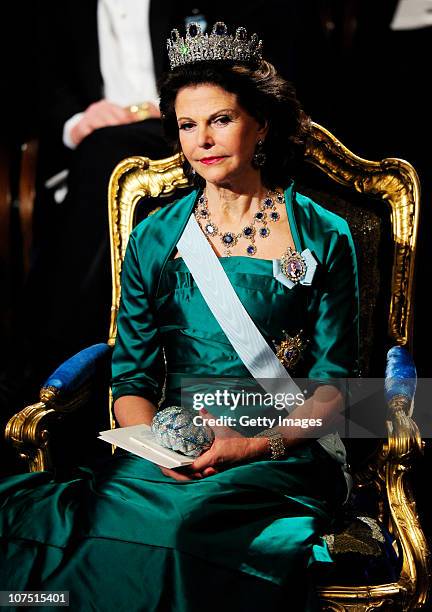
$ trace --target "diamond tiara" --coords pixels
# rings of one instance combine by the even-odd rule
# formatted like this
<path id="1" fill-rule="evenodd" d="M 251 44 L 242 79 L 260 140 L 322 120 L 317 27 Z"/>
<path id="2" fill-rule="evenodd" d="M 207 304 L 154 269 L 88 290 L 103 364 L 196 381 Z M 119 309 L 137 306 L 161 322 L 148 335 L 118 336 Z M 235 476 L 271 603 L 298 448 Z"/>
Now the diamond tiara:
<path id="1" fill-rule="evenodd" d="M 171 70 L 179 66 L 204 61 L 225 60 L 246 62 L 262 60 L 262 42 L 255 33 L 249 40 L 247 37 L 247 31 L 243 26 L 236 29 L 235 35 L 229 35 L 227 25 L 222 22 L 215 23 L 210 34 L 203 34 L 200 25 L 195 22 L 187 24 L 185 37 L 181 37 L 177 29 L 173 29 L 170 37 L 167 41 L 167 47 Z"/>

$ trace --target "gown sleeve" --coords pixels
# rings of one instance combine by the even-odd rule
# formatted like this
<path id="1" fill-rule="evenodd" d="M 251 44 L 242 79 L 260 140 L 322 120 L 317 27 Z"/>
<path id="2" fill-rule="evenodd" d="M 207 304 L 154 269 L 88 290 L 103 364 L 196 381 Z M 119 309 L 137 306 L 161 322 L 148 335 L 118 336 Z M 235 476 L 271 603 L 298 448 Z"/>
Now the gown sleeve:
<path id="1" fill-rule="evenodd" d="M 312 365 L 308 375 L 311 380 L 319 381 L 354 377 L 358 376 L 359 324 L 359 295 L 357 265 L 355 249 L 348 225 L 344 220 L 340 219 L 338 230 L 333 232 L 329 240 L 326 259 L 323 268 L 322 284 L 319 291 L 311 314 L 314 320 L 314 324 L 312 328 L 311 349 Z"/>
<path id="2" fill-rule="evenodd" d="M 117 318 L 117 336 L 112 361 L 112 391 L 114 401 L 123 395 L 134 395 L 143 397 L 156 404 L 161 394 L 165 371 L 163 355 L 159 332 L 151 302 L 146 292 L 137 255 L 137 249 L 133 234 L 131 234 L 124 260 L 121 279 L 122 285 L 120 306 Z"/>

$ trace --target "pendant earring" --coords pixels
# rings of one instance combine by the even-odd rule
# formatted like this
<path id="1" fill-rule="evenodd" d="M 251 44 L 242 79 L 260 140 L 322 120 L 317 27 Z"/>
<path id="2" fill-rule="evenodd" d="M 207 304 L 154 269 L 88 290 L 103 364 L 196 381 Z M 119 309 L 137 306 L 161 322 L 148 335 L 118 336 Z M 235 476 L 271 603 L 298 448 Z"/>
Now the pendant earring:
<path id="1" fill-rule="evenodd" d="M 196 186 L 196 173 L 195 169 L 191 166 L 189 164 L 189 167 L 187 168 L 185 173 L 189 181 L 192 186 Z"/>
<path id="2" fill-rule="evenodd" d="M 255 152 L 253 156 L 253 160 L 252 160 L 254 168 L 259 168 L 263 166 L 266 162 L 266 157 L 267 159 L 266 153 L 263 151 L 264 141 L 260 139 L 260 140 L 257 141 Z"/>

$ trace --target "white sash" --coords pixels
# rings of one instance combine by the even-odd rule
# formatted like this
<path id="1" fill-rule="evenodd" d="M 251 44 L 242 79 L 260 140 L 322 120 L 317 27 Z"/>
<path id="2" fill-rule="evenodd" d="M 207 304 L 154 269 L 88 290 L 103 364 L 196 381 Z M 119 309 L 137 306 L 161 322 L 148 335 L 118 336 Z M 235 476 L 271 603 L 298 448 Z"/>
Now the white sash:
<path id="1" fill-rule="evenodd" d="M 278 390 L 274 387 L 278 379 L 282 379 L 278 386 L 283 386 L 283 393 L 301 394 L 300 390 L 276 356 L 258 329 L 241 302 L 226 274 L 217 256 L 206 239 L 192 213 L 177 246 L 183 258 L 208 306 L 243 363 L 255 379 L 264 379 L 260 384 L 269 392 L 274 394 Z"/>
<path id="2" fill-rule="evenodd" d="M 193 213 L 187 223 L 180 239 L 177 244 L 177 248 L 194 279 L 205 301 L 243 363 L 255 379 L 263 379 L 258 383 L 269 393 L 279 392 L 297 394 L 301 391 L 265 340 L 241 302 L 226 274 L 218 258 L 203 233 Z M 331 433 L 317 439 L 323 448 L 344 467 L 346 467 L 346 451 L 339 434 Z M 349 474 L 344 470 L 349 491 L 352 482 Z"/>

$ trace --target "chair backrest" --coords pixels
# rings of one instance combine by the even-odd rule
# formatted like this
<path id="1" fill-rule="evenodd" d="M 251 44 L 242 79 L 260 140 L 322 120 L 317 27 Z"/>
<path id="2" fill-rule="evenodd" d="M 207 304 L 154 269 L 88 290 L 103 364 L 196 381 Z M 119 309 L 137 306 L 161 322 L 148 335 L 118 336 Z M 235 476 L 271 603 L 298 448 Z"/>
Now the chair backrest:
<path id="1" fill-rule="evenodd" d="M 356 248 L 359 267 L 360 293 L 360 363 L 362 376 L 383 376 L 386 348 L 392 345 L 410 345 L 412 338 L 413 281 L 420 194 L 418 177 L 413 167 L 404 160 L 389 158 L 376 162 L 362 159 L 351 152 L 327 130 L 312 122 L 306 149 L 306 162 L 300 169 L 296 178 L 298 190 L 346 219 L 350 226 Z M 111 239 L 112 285 L 112 308 L 109 343 L 114 345 L 116 333 L 116 319 L 120 298 L 120 273 L 129 235 L 138 216 L 138 204 L 144 207 L 140 214 L 145 217 L 156 206 L 160 207 L 166 198 L 180 197 L 179 189 L 191 188 L 183 173 L 181 155 L 155 161 L 143 157 L 131 157 L 121 162 L 113 172 L 109 187 L 109 212 Z"/>
<path id="2" fill-rule="evenodd" d="M 184 176 L 180 154 L 168 158 L 155 161 L 145 157 L 136 156 L 125 159 L 116 166 L 110 178 L 108 193 L 108 210 L 110 234 L 112 282 L 112 298 L 110 327 L 108 343 L 114 346 L 117 328 L 116 320 L 120 302 L 121 289 L 120 280 L 121 271 L 129 236 L 137 220 L 138 204 L 142 204 L 145 210 L 140 212 L 142 218 L 161 207 L 162 198 L 165 198 L 164 203 L 168 203 L 170 197 L 179 189 L 184 189 L 190 187 L 187 178 Z M 153 199 L 158 199 L 156 205 Z"/>

